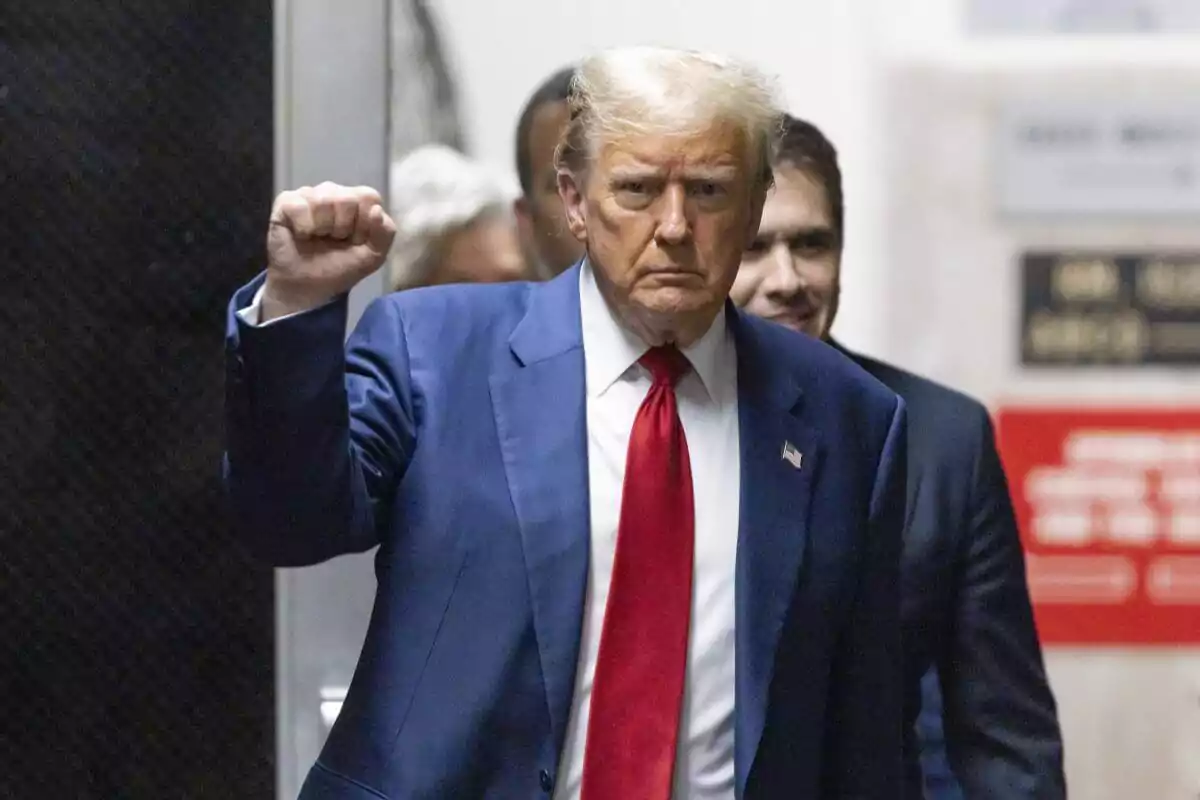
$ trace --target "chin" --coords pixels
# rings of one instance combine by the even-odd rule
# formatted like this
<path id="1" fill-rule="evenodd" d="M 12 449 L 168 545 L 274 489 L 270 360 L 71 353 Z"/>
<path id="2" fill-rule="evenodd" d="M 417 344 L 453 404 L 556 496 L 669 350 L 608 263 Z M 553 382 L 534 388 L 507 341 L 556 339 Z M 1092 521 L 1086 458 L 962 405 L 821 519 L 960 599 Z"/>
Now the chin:
<path id="1" fill-rule="evenodd" d="M 819 321 L 813 320 L 793 326 L 793 329 L 805 335 L 818 339 L 823 338 L 823 327 Z"/>
<path id="2" fill-rule="evenodd" d="M 767 319 L 799 333 L 818 339 L 823 337 L 824 329 L 824 321 L 819 315 L 813 316 L 799 316 L 787 314 L 766 316 Z"/>
<path id="3" fill-rule="evenodd" d="M 684 287 L 658 287 L 637 292 L 634 296 L 635 301 L 646 310 L 665 315 L 695 312 L 710 305 L 712 300 L 708 292 Z"/>

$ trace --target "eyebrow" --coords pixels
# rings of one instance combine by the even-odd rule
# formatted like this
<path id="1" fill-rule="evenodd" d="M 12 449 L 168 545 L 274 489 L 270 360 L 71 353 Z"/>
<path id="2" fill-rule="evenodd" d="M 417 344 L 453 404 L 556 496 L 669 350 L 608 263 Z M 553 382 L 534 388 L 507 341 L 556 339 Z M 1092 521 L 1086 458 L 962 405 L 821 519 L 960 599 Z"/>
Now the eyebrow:
<path id="1" fill-rule="evenodd" d="M 832 225 L 822 224 L 814 224 L 795 227 L 789 226 L 783 226 L 776 228 L 761 227 L 755 240 L 775 239 L 779 237 L 794 238 L 804 236 L 826 236 L 833 237 L 835 233 Z"/>
<path id="2" fill-rule="evenodd" d="M 714 166 L 695 166 L 682 171 L 682 176 L 685 181 L 710 181 L 719 182 L 735 180 L 738 174 L 737 166 Z M 627 165 L 613 167 L 610 173 L 613 180 L 620 180 L 658 178 L 662 176 L 663 170 L 654 166 Z"/>
<path id="3" fill-rule="evenodd" d="M 689 170 L 684 170 L 684 178 L 690 180 L 702 180 L 719 182 L 724 181 L 731 181 L 736 179 L 739 171 L 736 166 L 722 166 L 715 165 L 711 166 L 699 166 Z"/>

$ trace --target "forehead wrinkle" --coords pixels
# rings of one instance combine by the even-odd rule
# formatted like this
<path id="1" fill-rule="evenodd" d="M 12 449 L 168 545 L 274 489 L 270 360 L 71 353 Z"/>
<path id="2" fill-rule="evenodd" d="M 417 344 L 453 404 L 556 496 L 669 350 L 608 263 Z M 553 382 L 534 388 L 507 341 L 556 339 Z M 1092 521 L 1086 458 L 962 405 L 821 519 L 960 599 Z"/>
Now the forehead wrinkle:
<path id="1" fill-rule="evenodd" d="M 668 152 L 677 157 L 687 157 L 698 163 L 704 162 L 739 163 L 747 144 L 745 134 L 728 121 L 718 120 L 695 130 L 658 133 L 642 133 L 632 130 L 623 133 L 615 132 L 596 141 L 597 154 L 623 155 L 629 158 L 643 160 L 654 160 L 654 156 L 648 156 L 646 152 Z M 645 114 L 654 115 L 654 110 L 646 110 Z"/>
<path id="2" fill-rule="evenodd" d="M 674 173 L 687 180 L 702 180 L 725 181 L 734 180 L 738 175 L 738 169 L 732 165 L 715 163 L 711 164 L 655 164 L 638 161 L 614 165 L 609 170 L 610 175 L 617 178 L 650 176 L 657 177 L 669 172 Z"/>
<path id="3" fill-rule="evenodd" d="M 741 162 L 737 156 L 724 149 L 707 153 L 693 153 L 671 149 L 663 155 L 641 152 L 635 148 L 621 147 L 614 144 L 607 155 L 608 170 L 611 174 L 660 175 L 671 173 L 690 179 L 734 180 L 738 175 Z"/>

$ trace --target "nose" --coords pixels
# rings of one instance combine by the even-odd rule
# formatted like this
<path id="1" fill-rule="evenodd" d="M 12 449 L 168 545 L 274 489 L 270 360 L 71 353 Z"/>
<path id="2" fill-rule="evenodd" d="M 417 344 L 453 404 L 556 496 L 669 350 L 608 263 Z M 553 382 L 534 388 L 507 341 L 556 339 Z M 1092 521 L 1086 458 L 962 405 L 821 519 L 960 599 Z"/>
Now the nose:
<path id="1" fill-rule="evenodd" d="M 690 234 L 690 224 L 687 216 L 686 201 L 686 194 L 683 187 L 678 185 L 670 185 L 660 198 L 660 213 L 656 235 L 659 241 L 666 244 L 676 245 L 683 244 L 688 238 Z"/>
<path id="2" fill-rule="evenodd" d="M 779 299 L 787 299 L 793 297 L 805 289 L 806 284 L 797 268 L 794 258 L 787 244 L 783 241 L 774 243 L 769 253 L 770 269 L 764 287 L 768 293 Z"/>

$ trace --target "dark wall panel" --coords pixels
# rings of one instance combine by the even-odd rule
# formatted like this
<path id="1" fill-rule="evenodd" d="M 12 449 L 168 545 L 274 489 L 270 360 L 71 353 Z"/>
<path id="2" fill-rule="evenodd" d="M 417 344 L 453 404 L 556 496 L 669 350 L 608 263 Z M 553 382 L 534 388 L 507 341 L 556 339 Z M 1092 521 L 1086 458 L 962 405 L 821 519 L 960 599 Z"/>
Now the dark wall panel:
<path id="1" fill-rule="evenodd" d="M 228 534 L 220 485 L 223 305 L 231 290 L 258 270 L 272 189 L 272 12 L 269 0 L 231 2 L 11 0 L 0 9 L 0 798 L 271 798 L 273 791 L 273 589 L 271 572 L 253 564 Z"/>

